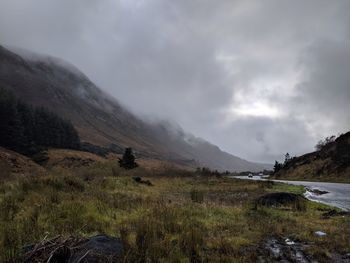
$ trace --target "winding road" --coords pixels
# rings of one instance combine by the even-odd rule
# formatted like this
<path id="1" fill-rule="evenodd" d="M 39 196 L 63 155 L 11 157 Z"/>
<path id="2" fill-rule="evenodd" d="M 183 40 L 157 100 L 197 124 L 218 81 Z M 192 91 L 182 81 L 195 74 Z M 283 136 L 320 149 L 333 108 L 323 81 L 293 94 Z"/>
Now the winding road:
<path id="1" fill-rule="evenodd" d="M 315 182 L 301 181 L 274 180 L 270 180 L 272 181 L 285 183 L 295 185 L 300 185 L 304 186 L 308 189 L 315 190 L 315 189 L 328 192 L 329 193 L 318 195 L 311 191 L 306 191 L 304 195 L 310 200 L 319 202 L 340 208 L 345 211 L 350 211 L 350 184 L 342 183 Z M 268 179 L 257 176 L 252 177 L 254 178 L 249 178 L 246 176 L 232 176 L 232 178 L 244 179 L 253 180 L 268 180 Z"/>

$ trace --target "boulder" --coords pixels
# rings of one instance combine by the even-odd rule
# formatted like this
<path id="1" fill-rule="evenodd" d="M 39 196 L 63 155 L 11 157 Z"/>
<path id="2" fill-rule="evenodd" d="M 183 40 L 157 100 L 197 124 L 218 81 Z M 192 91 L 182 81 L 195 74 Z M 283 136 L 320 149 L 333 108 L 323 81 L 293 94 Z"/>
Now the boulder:
<path id="1" fill-rule="evenodd" d="M 350 212 L 348 211 L 339 211 L 332 209 L 334 210 L 331 210 L 327 212 L 322 214 L 322 218 L 327 219 L 332 217 L 341 216 L 350 216 Z"/>
<path id="2" fill-rule="evenodd" d="M 124 255 L 124 248 L 121 240 L 118 238 L 105 235 L 99 235 L 88 238 L 84 238 L 80 239 L 76 238 L 72 238 L 64 239 L 60 237 L 33 245 L 27 246 L 23 248 L 22 262 L 36 262 L 67 263 L 88 263 L 114 262 L 118 263 L 123 261 Z"/>
<path id="3" fill-rule="evenodd" d="M 134 181 L 138 183 L 147 185 L 149 186 L 153 186 L 152 182 L 148 180 L 144 180 L 140 177 L 138 176 L 134 176 L 136 177 L 132 177 Z"/>
<path id="4" fill-rule="evenodd" d="M 255 202 L 255 209 L 259 206 L 276 207 L 289 207 L 298 210 L 304 210 L 305 208 L 306 200 L 303 196 L 291 193 L 279 192 L 281 193 L 270 193 L 262 196 L 258 198 Z"/>

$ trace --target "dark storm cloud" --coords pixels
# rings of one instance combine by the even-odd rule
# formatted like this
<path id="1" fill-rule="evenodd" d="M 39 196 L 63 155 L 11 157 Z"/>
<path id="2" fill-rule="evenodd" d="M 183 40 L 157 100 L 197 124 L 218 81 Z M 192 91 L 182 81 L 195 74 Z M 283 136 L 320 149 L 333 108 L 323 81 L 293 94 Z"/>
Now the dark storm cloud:
<path id="1" fill-rule="evenodd" d="M 350 90 L 350 2 L 346 0 L 328 1 L 324 0 L 296 1 L 272 0 L 267 1 L 159 0 L 62 0 L 58 1 L 36 0 L 0 0 L 0 42 L 64 58 L 79 67 L 98 84 L 137 114 L 173 120 L 181 124 L 185 129 L 214 143 L 230 152 L 252 160 L 271 162 L 288 151 L 293 155 L 309 151 L 320 137 L 350 130 L 349 110 Z"/>

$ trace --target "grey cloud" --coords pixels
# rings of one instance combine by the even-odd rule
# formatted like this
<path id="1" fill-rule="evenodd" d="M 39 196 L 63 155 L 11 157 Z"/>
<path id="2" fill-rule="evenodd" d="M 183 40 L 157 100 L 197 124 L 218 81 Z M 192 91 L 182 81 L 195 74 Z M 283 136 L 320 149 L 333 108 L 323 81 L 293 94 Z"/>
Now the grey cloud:
<path id="1" fill-rule="evenodd" d="M 109 92 L 135 113 L 149 117 L 170 119 L 181 124 L 183 128 L 216 144 L 228 151 L 251 160 L 272 162 L 286 151 L 297 154 L 312 150 L 313 146 L 320 137 L 349 130 L 349 110 L 350 32 L 350 2 L 346 0 L 329 1 L 325 0 L 296 1 L 278 0 L 259 1 L 205 0 L 151 0 L 147 1 L 137 0 L 56 0 L 52 1 L 40 0 L 0 0 L 0 43 L 22 47 L 34 51 L 46 53 L 66 59 L 81 69 L 103 89 Z"/>
<path id="2" fill-rule="evenodd" d="M 350 93 L 350 38 L 347 40 L 338 41 L 324 40 L 320 40 L 316 42 L 305 51 L 301 61 L 301 65 L 304 76 L 303 81 L 298 85 L 299 97 L 299 104 L 303 110 L 309 112 L 308 117 L 310 122 L 315 124 L 319 130 L 318 132 L 324 136 L 327 133 L 335 134 L 348 131 L 350 127 L 350 113 L 349 109 Z"/>
<path id="3" fill-rule="evenodd" d="M 282 160 L 285 153 L 288 152 L 293 156 L 302 154 L 306 151 L 313 147 L 312 137 L 308 133 L 303 123 L 293 117 L 275 120 L 264 117 L 256 118 L 252 117 L 250 118 L 243 118 L 233 122 L 227 128 L 222 131 L 218 132 L 217 136 L 219 136 L 221 145 L 232 152 L 238 154 L 245 154 L 241 157 L 256 159 L 263 161 Z M 264 158 L 260 157 L 262 152 L 264 153 Z M 242 140 L 242 134 L 244 134 L 244 140 Z"/>

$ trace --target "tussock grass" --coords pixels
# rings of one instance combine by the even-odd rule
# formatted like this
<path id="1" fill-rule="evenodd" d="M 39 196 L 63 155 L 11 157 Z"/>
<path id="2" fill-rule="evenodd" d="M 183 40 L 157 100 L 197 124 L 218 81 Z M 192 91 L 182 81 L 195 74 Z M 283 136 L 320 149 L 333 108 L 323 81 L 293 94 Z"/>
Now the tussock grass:
<path id="1" fill-rule="evenodd" d="M 309 250 L 317 257 L 323 257 L 325 250 L 328 254 L 334 251 L 345 252 L 350 250 L 350 218 L 340 218 L 322 219 L 321 215 L 327 207 L 316 203 L 306 202 L 306 207 L 302 210 L 284 208 L 262 207 L 254 210 L 254 200 L 267 193 L 286 191 L 296 193 L 302 193 L 302 188 L 266 182 L 245 181 L 213 176 L 204 176 L 186 171 L 151 171 L 140 168 L 129 171 L 121 170 L 115 162 L 97 163 L 88 167 L 67 170 L 54 168 L 47 176 L 39 177 L 23 178 L 0 183 L 0 249 L 1 253 L 0 262 L 16 262 L 21 246 L 37 242 L 47 237 L 61 236 L 88 236 L 101 233 L 122 237 L 126 253 L 124 262 L 256 262 L 257 248 L 264 238 L 271 236 L 287 237 L 313 243 Z M 139 176 L 151 181 L 154 186 L 149 186 L 135 182 L 132 176 Z M 327 238 L 320 239 L 313 234 L 319 229 L 328 233 Z"/>

